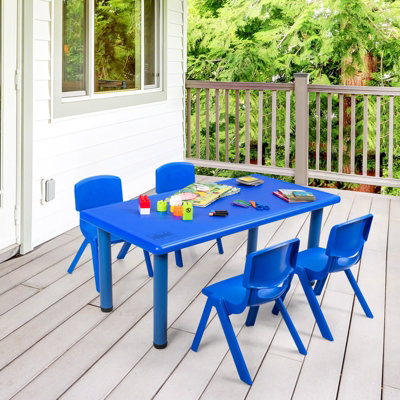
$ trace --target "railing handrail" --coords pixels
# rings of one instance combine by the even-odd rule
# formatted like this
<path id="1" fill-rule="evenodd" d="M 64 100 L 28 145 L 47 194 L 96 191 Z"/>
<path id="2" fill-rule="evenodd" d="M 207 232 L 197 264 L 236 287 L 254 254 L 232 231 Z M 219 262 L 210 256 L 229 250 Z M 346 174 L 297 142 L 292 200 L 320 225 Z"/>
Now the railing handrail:
<path id="1" fill-rule="evenodd" d="M 396 87 L 366 86 L 354 86 L 334 85 L 330 85 L 308 84 L 308 92 L 325 93 L 335 93 L 339 94 L 362 95 L 388 96 L 400 96 L 400 88 Z"/>
<path id="2" fill-rule="evenodd" d="M 226 82 L 206 81 L 186 80 L 186 89 L 196 89 L 245 90 L 280 90 L 285 91 L 290 90 L 294 90 L 294 83 L 278 83 L 256 82 Z M 326 93 L 371 95 L 382 96 L 400 96 L 400 87 L 367 86 L 328 85 L 314 84 L 308 84 L 308 91 L 315 93 Z"/>
<path id="3" fill-rule="evenodd" d="M 232 90 L 281 90 L 283 91 L 294 90 L 294 83 L 275 83 L 253 82 L 226 82 L 204 81 L 186 80 L 186 89 L 209 89 Z"/>

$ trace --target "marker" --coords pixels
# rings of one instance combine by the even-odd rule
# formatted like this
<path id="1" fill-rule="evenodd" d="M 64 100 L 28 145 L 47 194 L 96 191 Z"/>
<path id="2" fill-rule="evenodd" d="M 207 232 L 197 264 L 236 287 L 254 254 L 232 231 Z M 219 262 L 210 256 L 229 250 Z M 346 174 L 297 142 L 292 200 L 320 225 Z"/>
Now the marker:
<path id="1" fill-rule="evenodd" d="M 224 210 L 215 210 L 214 212 L 214 210 L 209 213 L 209 216 L 220 216 L 224 217 L 228 215 L 229 214 L 228 211 Z"/>

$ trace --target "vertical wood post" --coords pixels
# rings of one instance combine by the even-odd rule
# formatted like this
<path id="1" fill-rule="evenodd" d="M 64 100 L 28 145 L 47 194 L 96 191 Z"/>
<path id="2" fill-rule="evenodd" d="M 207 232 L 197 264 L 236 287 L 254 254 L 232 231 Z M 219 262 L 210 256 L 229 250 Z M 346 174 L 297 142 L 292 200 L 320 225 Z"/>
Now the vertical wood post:
<path id="1" fill-rule="evenodd" d="M 309 138 L 309 97 L 308 92 L 309 74 L 305 73 L 294 73 L 295 81 L 296 109 L 296 149 L 295 158 L 296 162 L 295 179 L 296 184 L 304 185 L 308 185 L 308 160 Z"/>

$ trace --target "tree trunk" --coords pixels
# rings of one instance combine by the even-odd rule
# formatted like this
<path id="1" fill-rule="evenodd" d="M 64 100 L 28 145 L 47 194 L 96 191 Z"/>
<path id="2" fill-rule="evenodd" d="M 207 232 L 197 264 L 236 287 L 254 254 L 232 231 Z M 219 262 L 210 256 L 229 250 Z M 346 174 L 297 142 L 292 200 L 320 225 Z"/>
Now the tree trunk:
<path id="1" fill-rule="evenodd" d="M 367 86 L 369 82 L 373 77 L 373 73 L 377 72 L 377 64 L 378 66 L 377 58 L 370 53 L 366 53 L 363 59 L 363 65 L 359 66 L 355 65 L 350 57 L 344 61 L 344 66 L 349 65 L 353 65 L 355 72 L 352 74 L 346 74 L 342 68 L 341 80 L 343 85 L 350 86 Z M 343 122 L 344 126 L 344 132 L 349 131 L 351 124 L 351 96 L 344 96 L 344 118 Z M 360 185 L 360 191 L 371 192 L 375 192 L 376 190 L 375 186 L 362 184 L 364 185 Z M 348 154 L 347 160 L 350 160 L 350 153 L 347 144 L 349 140 L 345 143 L 343 151 Z M 344 161 L 343 169 L 350 172 L 350 165 Z M 375 171 L 371 171 L 372 176 Z"/>

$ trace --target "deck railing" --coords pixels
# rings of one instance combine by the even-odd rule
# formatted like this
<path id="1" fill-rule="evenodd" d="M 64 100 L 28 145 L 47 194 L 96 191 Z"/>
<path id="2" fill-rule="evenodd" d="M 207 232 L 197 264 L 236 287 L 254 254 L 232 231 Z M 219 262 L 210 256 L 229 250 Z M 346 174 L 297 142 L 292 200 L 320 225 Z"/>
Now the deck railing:
<path id="1" fill-rule="evenodd" d="M 294 176 L 298 184 L 307 184 L 309 178 L 385 186 L 400 187 L 400 162 L 399 145 L 394 134 L 400 130 L 400 88 L 318 85 L 308 84 L 308 74 L 295 74 L 294 83 L 242 83 L 187 81 L 187 115 L 186 157 L 197 166 L 265 173 L 275 175 Z"/>

